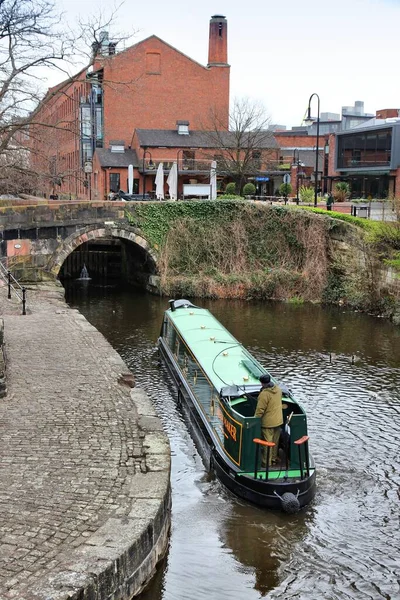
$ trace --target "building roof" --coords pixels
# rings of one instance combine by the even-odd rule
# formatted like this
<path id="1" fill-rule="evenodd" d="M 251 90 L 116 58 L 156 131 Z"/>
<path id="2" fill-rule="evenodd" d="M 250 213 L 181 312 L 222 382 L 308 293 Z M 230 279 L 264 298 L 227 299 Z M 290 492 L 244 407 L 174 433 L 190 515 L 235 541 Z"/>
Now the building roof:
<path id="1" fill-rule="evenodd" d="M 398 128 L 400 125 L 400 117 L 398 118 L 393 117 L 391 118 L 381 119 L 377 118 L 373 118 L 350 129 L 337 132 L 336 135 L 341 136 L 347 135 L 348 136 L 359 134 L 364 132 L 373 131 L 377 131 L 381 129 Z"/>
<path id="2" fill-rule="evenodd" d="M 98 148 L 95 152 L 99 160 L 101 167 L 128 167 L 131 163 L 136 169 L 139 165 L 137 155 L 135 151 L 131 149 L 128 149 L 123 152 L 111 152 L 111 149 Z"/>
<path id="3" fill-rule="evenodd" d="M 217 133 L 192 130 L 188 135 L 184 135 L 178 134 L 177 130 L 138 129 L 136 131 L 140 146 L 145 147 L 190 148 L 208 148 L 213 149 L 225 147 L 236 147 L 234 132 L 222 131 Z M 257 147 L 269 149 L 278 147 L 276 140 L 271 132 L 260 132 L 260 145 Z M 256 147 L 252 140 L 252 147 Z"/>
<path id="4" fill-rule="evenodd" d="M 391 125 L 394 123 L 398 123 L 400 122 L 400 118 L 398 117 L 391 117 L 383 119 L 381 118 L 374 117 L 369 120 L 359 124 L 352 128 L 353 130 L 355 129 L 359 130 L 360 129 L 380 126 Z"/>

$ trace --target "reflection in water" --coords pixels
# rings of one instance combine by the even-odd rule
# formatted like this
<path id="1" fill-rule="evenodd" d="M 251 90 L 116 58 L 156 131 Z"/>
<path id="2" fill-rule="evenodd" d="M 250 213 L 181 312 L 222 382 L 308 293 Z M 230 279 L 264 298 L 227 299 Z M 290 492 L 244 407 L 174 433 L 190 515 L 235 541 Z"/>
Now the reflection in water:
<path id="1" fill-rule="evenodd" d="M 154 581 L 141 598 L 148 600 L 210 599 L 249 600 L 264 597 L 269 599 L 392 600 L 400 598 L 398 519 L 400 472 L 398 449 L 400 442 L 400 330 L 386 322 L 361 314 L 317 307 L 231 301 L 201 301 L 279 380 L 290 387 L 307 410 L 312 452 L 318 466 L 317 497 L 305 511 L 293 516 L 264 511 L 235 498 L 207 474 L 175 403 L 173 389 L 163 366 L 159 364 L 156 346 L 166 299 L 106 288 L 96 288 L 90 284 L 85 287 L 74 287 L 67 297 L 105 336 L 122 356 L 155 403 L 170 439 L 172 452 L 173 518 L 169 552 Z"/>

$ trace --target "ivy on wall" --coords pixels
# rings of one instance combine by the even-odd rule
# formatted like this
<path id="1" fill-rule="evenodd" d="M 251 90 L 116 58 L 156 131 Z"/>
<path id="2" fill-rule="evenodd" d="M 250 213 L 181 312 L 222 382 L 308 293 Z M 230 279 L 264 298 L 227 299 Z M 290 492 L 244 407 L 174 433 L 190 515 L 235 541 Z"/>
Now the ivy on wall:
<path id="1" fill-rule="evenodd" d="M 180 202 L 138 203 L 125 209 L 125 215 L 129 223 L 141 230 L 149 243 L 156 248 L 160 248 L 165 240 L 167 235 L 171 228 L 177 221 L 189 218 L 199 221 L 210 223 L 210 227 L 214 224 L 228 221 L 236 216 L 243 207 L 243 203 L 239 201 L 221 201 L 217 202 L 197 201 L 178 201 Z"/>

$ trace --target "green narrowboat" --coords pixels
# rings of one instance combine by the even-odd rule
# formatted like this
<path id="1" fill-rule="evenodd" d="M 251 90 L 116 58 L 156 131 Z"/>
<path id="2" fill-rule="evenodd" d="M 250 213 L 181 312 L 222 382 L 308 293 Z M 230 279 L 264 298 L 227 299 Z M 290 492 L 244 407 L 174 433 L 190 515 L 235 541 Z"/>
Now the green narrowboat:
<path id="1" fill-rule="evenodd" d="M 232 492 L 253 503 L 264 507 L 294 512 L 309 503 L 315 495 L 316 485 L 315 465 L 308 449 L 307 421 L 305 411 L 286 387 L 272 379 L 282 390 L 283 425 L 280 437 L 278 463 L 270 467 L 261 467 L 261 448 L 267 446 L 261 435 L 261 419 L 254 416 L 261 385 L 259 381 L 260 376 L 268 372 L 227 330 L 208 310 L 193 305 L 189 300 L 170 300 L 170 308 L 165 311 L 158 345 L 160 354 L 172 375 L 177 387 L 178 399 L 204 462 Z"/>

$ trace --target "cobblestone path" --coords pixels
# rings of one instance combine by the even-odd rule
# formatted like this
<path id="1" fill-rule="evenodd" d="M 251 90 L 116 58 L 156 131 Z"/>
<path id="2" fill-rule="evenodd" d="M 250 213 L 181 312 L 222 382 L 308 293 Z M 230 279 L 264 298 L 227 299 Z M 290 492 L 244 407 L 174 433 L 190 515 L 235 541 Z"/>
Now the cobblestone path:
<path id="1" fill-rule="evenodd" d="M 130 373 L 122 360 L 103 337 L 78 311 L 68 308 L 58 290 L 28 291 L 28 315 L 22 316 L 20 305 L 6 299 L 6 290 L 3 286 L 0 290 L 0 311 L 4 319 L 8 394 L 0 402 L 0 599 L 64 598 L 66 593 L 65 576 L 57 586 L 57 578 L 78 555 L 75 551 L 91 540 L 112 517 L 125 517 L 131 514 L 137 501 L 135 490 L 140 489 L 143 475 L 147 469 L 143 446 L 144 435 L 139 428 L 137 409 L 131 398 L 131 390 L 121 376 Z M 49 580 L 60 595 L 48 595 L 47 587 Z M 76 574 L 70 590 L 77 585 Z M 138 485 L 132 483 L 136 477 Z"/>

